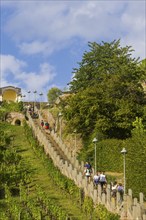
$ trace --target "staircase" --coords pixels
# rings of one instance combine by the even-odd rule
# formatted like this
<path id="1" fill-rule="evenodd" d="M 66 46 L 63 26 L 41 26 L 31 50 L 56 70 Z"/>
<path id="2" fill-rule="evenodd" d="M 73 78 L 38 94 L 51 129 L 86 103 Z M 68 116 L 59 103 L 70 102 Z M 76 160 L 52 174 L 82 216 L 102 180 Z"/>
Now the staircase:
<path id="1" fill-rule="evenodd" d="M 42 129 L 40 125 L 40 120 L 49 121 L 39 113 L 39 119 L 32 119 L 28 113 L 27 115 L 29 119 L 29 124 L 32 128 L 40 144 L 44 146 L 45 153 L 51 157 L 55 166 L 59 168 L 62 174 L 73 180 L 77 186 L 84 189 L 85 195 L 90 196 L 93 200 L 94 204 L 100 203 L 106 206 L 108 210 L 114 213 L 118 213 L 121 217 L 121 220 L 146 220 L 146 211 L 144 208 L 144 197 L 142 193 L 140 193 L 139 203 L 136 197 L 133 200 L 132 194 L 132 190 L 128 190 L 128 194 L 124 196 L 124 200 L 122 204 L 118 203 L 120 196 L 117 192 L 117 197 L 115 201 L 111 198 L 111 190 L 110 185 L 107 185 L 106 194 L 102 192 L 100 184 L 97 189 L 94 188 L 93 181 L 89 184 L 83 176 L 82 174 L 84 167 L 84 162 L 79 163 L 79 162 L 76 158 L 72 156 L 68 149 L 54 131 L 55 130 L 50 131 Z"/>

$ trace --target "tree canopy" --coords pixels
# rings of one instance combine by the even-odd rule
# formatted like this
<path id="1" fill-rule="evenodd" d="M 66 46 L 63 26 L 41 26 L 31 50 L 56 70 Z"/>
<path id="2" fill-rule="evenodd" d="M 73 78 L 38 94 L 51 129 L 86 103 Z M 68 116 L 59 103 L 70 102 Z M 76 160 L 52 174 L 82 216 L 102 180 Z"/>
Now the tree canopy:
<path id="1" fill-rule="evenodd" d="M 146 79 L 146 71 L 139 65 L 139 60 L 131 57 L 132 50 L 131 46 L 121 47 L 120 44 L 120 40 L 116 40 L 110 43 L 104 42 L 100 44 L 89 42 L 89 52 L 85 51 L 81 62 L 79 62 L 79 68 L 74 69 L 74 75 L 73 79 L 70 83 L 70 89 L 74 94 L 68 100 L 64 109 L 64 115 L 68 123 L 68 127 L 74 129 L 78 129 L 78 132 L 85 136 L 89 135 L 94 132 L 101 132 L 109 137 L 122 138 L 122 139 L 131 136 L 132 124 L 136 117 L 144 117 L 144 107 L 146 100 L 143 88 L 140 81 L 145 77 Z"/>
<path id="2" fill-rule="evenodd" d="M 58 97 L 62 94 L 62 92 L 59 88 L 55 87 L 54 87 L 49 90 L 47 95 L 48 97 L 49 104 L 54 104 L 54 103 Z"/>

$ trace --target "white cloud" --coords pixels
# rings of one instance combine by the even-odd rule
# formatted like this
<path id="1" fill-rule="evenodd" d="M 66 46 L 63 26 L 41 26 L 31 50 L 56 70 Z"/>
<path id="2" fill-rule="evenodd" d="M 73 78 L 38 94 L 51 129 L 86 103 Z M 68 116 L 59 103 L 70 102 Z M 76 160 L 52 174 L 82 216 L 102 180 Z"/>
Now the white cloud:
<path id="1" fill-rule="evenodd" d="M 46 63 L 44 63 L 40 65 L 39 70 L 36 74 L 36 72 L 28 72 L 30 73 L 22 72 L 22 73 L 18 75 L 17 73 L 16 78 L 16 79 L 21 80 L 22 80 L 28 90 L 30 89 L 34 90 L 37 89 L 41 90 L 43 87 L 47 86 L 47 84 L 51 83 L 51 82 L 55 76 L 56 75 L 55 72 L 54 68 L 50 65 Z"/>
<path id="2" fill-rule="evenodd" d="M 1 61 L 1 67 L 2 85 L 5 86 L 10 85 L 10 81 L 12 83 L 13 81 L 13 86 L 24 87 L 22 88 L 26 91 L 31 90 L 39 90 L 40 92 L 45 90 L 45 94 L 47 94 L 46 92 L 46 88 L 53 80 L 56 74 L 54 67 L 47 63 L 44 63 L 40 64 L 39 69 L 37 72 L 27 72 L 24 70 L 27 65 L 24 61 L 18 59 L 11 55 L 1 55 L 0 59 Z"/>
<path id="3" fill-rule="evenodd" d="M 110 41 L 114 39 L 120 38 L 126 41 L 129 37 L 129 39 L 125 44 L 130 43 L 135 49 L 139 49 L 138 43 L 142 41 L 144 46 L 143 36 L 145 29 L 145 20 L 144 1 L 73 1 L 57 1 L 57 3 L 52 1 L 34 1 L 28 2 L 22 1 L 24 2 L 17 2 L 16 7 L 6 24 L 6 29 L 16 42 L 18 41 L 21 52 L 29 55 L 38 53 L 51 54 L 53 51 L 58 50 L 70 44 L 72 38 L 78 37 L 86 41 L 100 41 L 105 39 Z M 135 35 L 137 36 L 137 42 L 132 40 L 130 41 L 130 37 Z M 136 54 L 141 55 L 139 50 Z M 138 31 L 140 35 L 136 35 Z"/>
<path id="4" fill-rule="evenodd" d="M 126 44 L 132 46 L 135 51 L 134 54 L 135 56 L 139 56 L 142 58 L 146 58 L 146 20 L 145 9 L 144 4 L 141 4 L 137 1 L 132 4 L 128 4 L 127 9 L 122 15 L 121 20 L 122 25 L 124 30 L 127 32 L 123 37 L 121 40 L 122 44 L 124 45 Z"/>
<path id="5" fill-rule="evenodd" d="M 48 55 L 46 54 L 51 54 L 53 50 L 52 45 L 48 44 L 50 43 L 48 42 L 33 41 L 30 43 L 23 43 L 19 45 L 19 46 L 21 53 L 30 55 L 42 53 Z"/>
<path id="6" fill-rule="evenodd" d="M 21 68 L 25 67 L 27 64 L 23 61 L 15 58 L 14 56 L 10 55 L 2 55 L 0 56 L 1 64 L 1 72 L 5 74 L 13 73 L 13 74 L 15 73 L 16 74 L 20 72 Z"/>

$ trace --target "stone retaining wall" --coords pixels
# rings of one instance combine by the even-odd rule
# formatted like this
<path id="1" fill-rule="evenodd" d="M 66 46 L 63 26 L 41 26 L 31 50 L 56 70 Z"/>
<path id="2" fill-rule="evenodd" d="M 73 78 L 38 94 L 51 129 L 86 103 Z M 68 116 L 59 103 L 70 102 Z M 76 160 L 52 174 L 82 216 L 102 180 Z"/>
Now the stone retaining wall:
<path id="1" fill-rule="evenodd" d="M 24 114 L 17 112 L 11 112 L 9 113 L 8 113 L 6 117 L 6 121 L 7 121 L 13 125 L 16 125 L 18 120 L 20 126 L 21 125 L 22 126 L 25 119 Z"/>

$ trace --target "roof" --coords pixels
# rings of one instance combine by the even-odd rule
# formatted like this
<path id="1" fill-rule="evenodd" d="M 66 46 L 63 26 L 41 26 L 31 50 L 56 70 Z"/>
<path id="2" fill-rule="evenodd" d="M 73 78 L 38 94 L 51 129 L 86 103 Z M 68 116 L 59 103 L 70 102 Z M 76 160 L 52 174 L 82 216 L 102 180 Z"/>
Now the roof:
<path id="1" fill-rule="evenodd" d="M 10 89 L 13 90 L 14 90 L 18 93 L 21 93 L 21 88 L 16 87 L 12 86 L 8 86 L 4 87 L 1 87 L 0 90 L 0 94 L 1 96 L 3 92 Z"/>

